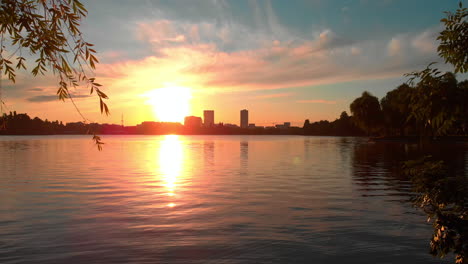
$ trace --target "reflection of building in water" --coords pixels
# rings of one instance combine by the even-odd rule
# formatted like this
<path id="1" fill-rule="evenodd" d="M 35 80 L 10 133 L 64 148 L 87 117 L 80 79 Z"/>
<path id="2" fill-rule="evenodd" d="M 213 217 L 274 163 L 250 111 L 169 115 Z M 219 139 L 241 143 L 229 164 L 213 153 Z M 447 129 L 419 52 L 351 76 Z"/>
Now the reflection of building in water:
<path id="1" fill-rule="evenodd" d="M 307 137 L 305 138 L 304 139 L 304 160 L 309 160 L 310 156 L 311 156 L 310 153 L 311 143 L 309 138 Z"/>
<path id="2" fill-rule="evenodd" d="M 204 126 L 207 127 L 212 127 L 214 124 L 214 110 L 204 110 L 204 120 L 203 118 Z"/>
<path id="3" fill-rule="evenodd" d="M 245 174 L 247 172 L 243 171 L 246 170 L 248 166 L 249 145 L 248 141 L 241 141 L 240 144 L 240 158 L 241 174 Z"/>
<path id="4" fill-rule="evenodd" d="M 204 162 L 205 168 L 214 169 L 214 141 L 204 141 L 203 148 L 204 158 Z"/>

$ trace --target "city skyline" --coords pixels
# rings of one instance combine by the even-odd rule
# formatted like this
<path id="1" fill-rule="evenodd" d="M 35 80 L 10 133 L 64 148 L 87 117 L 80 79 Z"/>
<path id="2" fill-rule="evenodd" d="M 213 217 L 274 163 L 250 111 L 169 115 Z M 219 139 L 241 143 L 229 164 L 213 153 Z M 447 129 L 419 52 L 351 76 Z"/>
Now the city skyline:
<path id="1" fill-rule="evenodd" d="M 312 121 L 332 120 L 344 110 L 348 112 L 351 100 L 366 90 L 381 98 L 388 92 L 407 80 L 402 74 L 421 69 L 434 60 L 442 70 L 451 70 L 437 55 L 437 35 L 441 28 L 440 19 L 445 11 L 455 11 L 457 1 L 350 1 L 300 1 L 288 2 L 274 1 L 229 1 L 197 2 L 192 5 L 193 10 L 187 13 L 186 7 L 177 2 L 149 1 L 137 5 L 126 2 L 100 1 L 83 1 L 90 13 L 82 22 L 82 29 L 87 41 L 93 43 L 100 61 L 95 72 L 95 77 L 109 97 L 110 116 L 100 115 L 98 100 L 84 88 L 71 89 L 76 105 L 88 120 L 100 123 L 120 123 L 122 112 L 126 117 L 125 124 L 134 125 L 146 120 L 182 122 L 186 115 L 203 116 L 203 109 L 216 109 L 216 119 L 229 123 L 237 123 L 239 106 L 256 113 L 252 123 L 263 125 L 286 121 L 298 126 L 306 118 Z M 56 94 L 57 80 L 48 74 L 34 78 L 30 72 L 18 71 L 15 85 L 2 79 L 2 95 L 8 109 L 65 122 L 73 122 L 82 119 L 72 103 L 59 101 Z M 177 113 L 168 116 L 168 109 L 177 109 Z"/>
<path id="2" fill-rule="evenodd" d="M 468 263 L 468 0 L 151 0 L 2 0 L 0 6 L 0 212 L 0 263 L 331 263 Z"/>

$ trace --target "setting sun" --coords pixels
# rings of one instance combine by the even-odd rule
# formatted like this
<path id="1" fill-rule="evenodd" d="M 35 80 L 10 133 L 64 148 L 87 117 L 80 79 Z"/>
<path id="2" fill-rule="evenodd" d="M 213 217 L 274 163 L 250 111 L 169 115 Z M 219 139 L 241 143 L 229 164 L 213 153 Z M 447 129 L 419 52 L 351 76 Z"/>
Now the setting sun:
<path id="1" fill-rule="evenodd" d="M 0 264 L 25 263 L 240 263 L 403 263 L 468 263 L 468 7 L 468 0 L 321 0 L 170 0 L 123 1 L 107 0 L 0 0 Z"/>
<path id="2" fill-rule="evenodd" d="M 145 95 L 149 98 L 148 103 L 152 105 L 154 113 L 159 121 L 164 122 L 183 122 L 185 116 L 189 115 L 190 107 L 191 93 L 190 88 L 173 86 L 171 87 L 165 87 L 154 90 Z"/>

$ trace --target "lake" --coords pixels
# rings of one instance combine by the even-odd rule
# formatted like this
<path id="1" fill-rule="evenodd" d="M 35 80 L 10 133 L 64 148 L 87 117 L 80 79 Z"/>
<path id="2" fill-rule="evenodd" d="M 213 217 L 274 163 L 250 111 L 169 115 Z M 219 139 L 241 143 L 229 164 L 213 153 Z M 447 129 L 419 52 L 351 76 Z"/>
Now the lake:
<path id="1" fill-rule="evenodd" d="M 371 143 L 363 138 L 279 136 L 104 136 L 104 149 L 99 153 L 88 136 L 0 136 L 0 263 L 299 263 L 440 263 L 441 259 L 433 258 L 429 253 L 429 241 L 433 231 L 423 212 L 411 204 L 411 185 L 399 171 L 400 163 L 407 158 L 418 157 L 421 151 L 417 145 L 397 143 Z M 467 144 L 436 144 L 423 151 L 446 159 L 463 174 L 467 172 L 468 150 Z M 454 262 L 450 255 L 444 262 Z"/>

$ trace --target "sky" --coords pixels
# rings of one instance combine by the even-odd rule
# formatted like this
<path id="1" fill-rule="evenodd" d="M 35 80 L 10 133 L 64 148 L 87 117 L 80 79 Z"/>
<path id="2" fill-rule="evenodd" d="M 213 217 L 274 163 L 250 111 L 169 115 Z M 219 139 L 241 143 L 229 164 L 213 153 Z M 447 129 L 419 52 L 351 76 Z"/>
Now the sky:
<path id="1" fill-rule="evenodd" d="M 167 0 L 155 1 L 83 0 L 89 14 L 82 22 L 81 28 L 85 39 L 95 45 L 100 62 L 93 74 L 111 99 L 107 101 L 111 112 L 110 116 L 100 115 L 97 96 L 89 96 L 87 89 L 81 88 L 72 91 L 77 106 L 87 119 L 101 123 L 120 123 L 123 115 L 125 125 L 133 125 L 146 121 L 183 121 L 164 119 L 162 112 L 185 111 L 187 115 L 203 116 L 204 109 L 215 110 L 215 122 L 239 124 L 240 109 L 248 109 L 250 122 L 259 125 L 269 125 L 290 122 L 294 125 L 302 125 L 304 121 L 333 120 L 343 111 L 349 112 L 349 104 L 365 90 L 380 98 L 406 80 L 404 73 L 423 69 L 433 61 L 443 70 L 452 70 L 437 55 L 437 36 L 443 27 L 440 21 L 446 11 L 455 11 L 458 5 L 457 0 L 345 0 L 341 1 L 311 0 L 265 0 L 261 1 L 225 0 Z M 35 78 L 29 73 L 21 71 L 15 84 L 2 80 L 3 98 L 9 109 L 46 119 L 69 122 L 82 120 L 70 101 L 61 102 L 56 97 L 57 79 L 50 75 Z M 165 96 L 157 91 L 170 91 Z M 461 75 L 458 79 L 465 79 L 467 75 Z"/>

